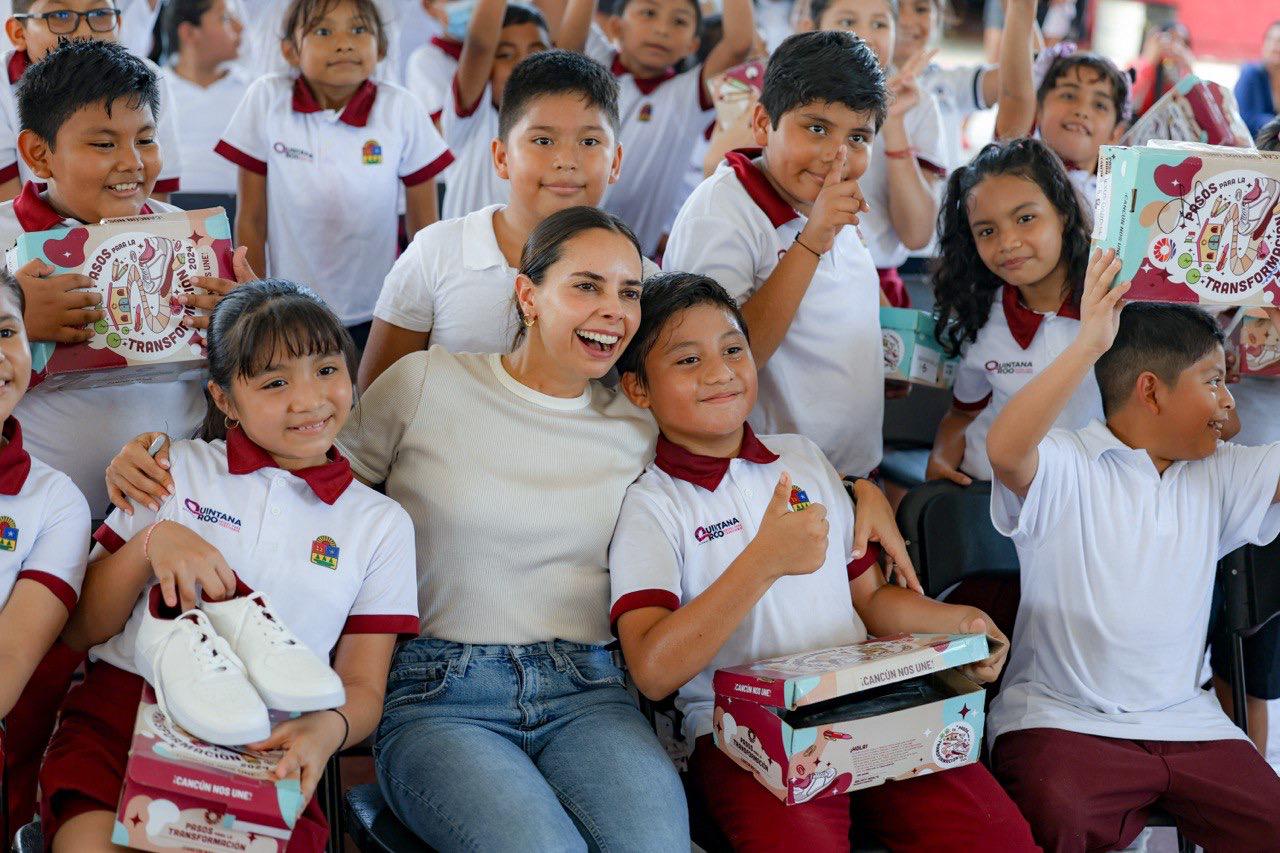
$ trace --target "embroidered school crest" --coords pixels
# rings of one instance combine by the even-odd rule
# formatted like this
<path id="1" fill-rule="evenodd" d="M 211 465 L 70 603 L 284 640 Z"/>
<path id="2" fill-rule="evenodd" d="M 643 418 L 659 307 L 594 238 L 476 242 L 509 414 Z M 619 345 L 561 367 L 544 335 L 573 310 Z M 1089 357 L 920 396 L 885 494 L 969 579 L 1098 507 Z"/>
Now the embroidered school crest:
<path id="1" fill-rule="evenodd" d="M 648 122 L 651 120 L 653 111 L 652 103 L 646 102 L 641 108 L 637 116 L 637 120 L 640 122 Z"/>
<path id="2" fill-rule="evenodd" d="M 337 568 L 340 550 L 335 540 L 330 537 L 322 535 L 316 538 L 312 543 L 310 561 L 315 564 L 333 570 Z"/>
<path id="3" fill-rule="evenodd" d="M 12 518 L 8 516 L 0 516 L 0 550 L 7 551 L 15 551 L 16 549 L 19 532 L 16 521 Z"/>
<path id="4" fill-rule="evenodd" d="M 365 165 L 377 165 L 382 163 L 383 159 L 382 148 L 376 140 L 370 139 L 365 142 L 362 148 L 362 160 Z"/>
<path id="5" fill-rule="evenodd" d="M 805 509 L 811 505 L 811 503 L 805 491 L 799 487 L 793 485 L 789 499 L 790 511 L 799 511 Z"/>

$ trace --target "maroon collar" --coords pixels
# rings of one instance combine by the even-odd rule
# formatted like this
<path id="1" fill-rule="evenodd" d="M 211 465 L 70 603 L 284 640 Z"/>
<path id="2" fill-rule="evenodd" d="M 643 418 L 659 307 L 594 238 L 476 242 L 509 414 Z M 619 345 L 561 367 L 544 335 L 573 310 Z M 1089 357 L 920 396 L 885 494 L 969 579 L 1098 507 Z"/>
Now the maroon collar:
<path id="1" fill-rule="evenodd" d="M 676 73 L 674 68 L 669 67 L 660 75 L 648 78 L 640 78 L 625 68 L 620 59 L 620 55 L 615 53 L 610 70 L 615 77 L 620 77 L 630 74 L 637 88 L 643 96 L 647 96 L 651 94 L 662 84 L 675 77 Z"/>
<path id="2" fill-rule="evenodd" d="M 377 95 L 377 85 L 370 80 L 366 80 L 356 91 L 343 109 L 339 116 L 339 120 L 353 127 L 364 127 L 367 123 Z M 324 109 L 318 101 L 309 86 L 302 77 L 298 77 L 294 83 L 291 106 L 294 111 L 305 114 L 319 112 Z"/>
<path id="3" fill-rule="evenodd" d="M 50 230 L 63 225 L 68 220 L 50 205 L 41 192 L 41 184 L 29 180 L 24 186 L 20 194 L 13 202 L 14 215 L 25 232 L 37 232 Z M 143 203 L 138 215 L 149 215 L 154 212 L 148 203 Z"/>
<path id="4" fill-rule="evenodd" d="M 463 46 L 462 42 L 448 37 L 434 36 L 430 39 L 430 43 L 438 49 L 455 60 L 459 60 Z"/>
<path id="5" fill-rule="evenodd" d="M 1025 350 L 1029 348 L 1045 316 L 1032 310 L 1022 304 L 1018 288 L 1006 284 L 1003 288 L 1002 302 L 1006 321 L 1012 335 L 1021 348 Z M 1080 316 L 1078 307 L 1069 297 L 1056 312 L 1057 316 L 1079 320 Z"/>
<path id="6" fill-rule="evenodd" d="M 11 416 L 3 424 L 2 433 L 6 442 L 0 449 L 0 495 L 13 496 L 17 495 L 23 487 L 31 469 L 31 456 L 23 449 L 21 428 L 17 419 Z"/>
<path id="7" fill-rule="evenodd" d="M 315 494 L 326 504 L 334 504 L 353 480 L 349 461 L 339 453 L 336 448 L 330 448 L 327 454 L 329 461 L 324 464 L 288 472 L 305 481 Z M 263 468 L 279 467 L 270 454 L 247 437 L 240 427 L 229 430 L 226 441 L 228 470 L 231 475 L 250 474 Z"/>
<path id="8" fill-rule="evenodd" d="M 717 489 L 730 465 L 731 459 L 699 455 L 682 448 L 660 434 L 657 443 L 655 462 L 658 468 L 671 476 L 691 483 L 712 492 Z M 744 432 L 737 458 L 760 464 L 770 464 L 780 457 L 768 449 L 757 437 L 749 424 L 744 424 Z"/>
<path id="9" fill-rule="evenodd" d="M 29 55 L 26 51 L 15 50 L 9 58 L 7 66 L 9 81 L 11 85 L 18 83 L 21 78 L 31 63 Z"/>
<path id="10" fill-rule="evenodd" d="M 766 176 L 754 162 L 755 158 L 761 154 L 761 148 L 745 148 L 728 152 L 725 156 L 726 160 L 751 198 L 768 217 L 774 227 L 778 228 L 797 218 L 799 215 L 771 184 Z"/>

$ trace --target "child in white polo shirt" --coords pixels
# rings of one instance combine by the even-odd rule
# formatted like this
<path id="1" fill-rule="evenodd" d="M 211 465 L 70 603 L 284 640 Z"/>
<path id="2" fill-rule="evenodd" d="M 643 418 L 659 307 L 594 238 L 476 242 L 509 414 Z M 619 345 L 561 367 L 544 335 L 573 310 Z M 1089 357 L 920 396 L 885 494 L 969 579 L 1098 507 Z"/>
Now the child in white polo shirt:
<path id="1" fill-rule="evenodd" d="M 163 32 L 166 45 L 175 57 L 172 65 L 164 70 L 164 77 L 174 95 L 182 162 L 184 168 L 183 187 L 186 192 L 237 194 L 237 166 L 213 151 L 226 125 L 226 118 L 236 110 L 252 78 L 233 62 L 238 56 L 243 26 L 226 0 L 168 0 L 163 11 Z"/>
<path id="2" fill-rule="evenodd" d="M 1113 251 L 1095 253 L 1087 271 L 1078 337 L 1052 364 L 1009 401 L 990 428 L 988 449 L 996 480 L 992 495 L 992 521 L 1018 545 L 1022 592 L 1009 667 L 988 718 L 993 770 L 1030 821 L 1038 842 L 1052 850 L 1121 850 L 1138 835 L 1153 807 L 1172 813 L 1184 837 L 1210 850 L 1273 851 L 1280 836 L 1280 778 L 1199 684 L 1216 562 L 1238 546 L 1270 542 L 1280 530 L 1280 444 L 1246 447 L 1219 441 L 1235 403 L 1226 387 L 1223 336 L 1213 318 L 1194 306 L 1122 302 L 1128 284 L 1109 289 L 1121 265 Z M 1106 419 L 1077 430 L 1051 429 L 1068 400 L 1091 371 L 1098 378 Z"/>
<path id="3" fill-rule="evenodd" d="M 797 432 L 815 441 L 842 475 L 865 476 L 880 464 L 884 401 L 883 358 L 879 319 L 880 295 L 874 262 L 854 226 L 866 209 L 857 181 L 865 170 L 877 128 L 884 120 L 889 96 L 874 53 L 862 41 L 845 32 L 814 32 L 791 36 L 771 57 L 751 126 L 760 149 L 731 152 L 718 170 L 694 191 L 678 215 L 663 259 L 667 267 L 710 275 L 738 300 L 754 332 L 753 354 L 761 372 L 761 395 L 751 423 L 763 432 Z"/>
<path id="4" fill-rule="evenodd" d="M 458 161 L 450 170 L 442 211 L 443 219 L 458 218 L 488 206 L 505 202 L 510 190 L 507 180 L 495 170 L 491 146 L 499 134 L 499 114 L 506 84 L 514 69 L 525 58 L 548 48 L 551 44 L 547 23 L 540 12 L 530 6 L 498 0 L 479 0 L 473 9 L 441 121 L 442 132 L 450 148 L 457 153 Z"/>
<path id="5" fill-rule="evenodd" d="M 947 174 L 943 122 L 934 94 L 922 89 L 916 79 L 928 62 L 923 51 L 895 64 L 894 60 L 899 12 L 899 0 L 813 0 L 798 30 L 844 30 L 859 36 L 870 46 L 886 75 L 891 98 L 888 114 L 875 139 L 866 170 L 859 183 L 870 208 L 858 228 L 872 255 L 888 304 L 906 308 L 910 300 L 898 269 L 906 260 L 909 252 L 926 248 L 935 234 L 938 206 L 935 187 Z"/>
<path id="6" fill-rule="evenodd" d="M 1044 66 L 1042 79 L 1036 80 L 1032 65 L 1031 38 L 1037 0 L 1011 0 L 1000 47 L 1001 86 L 995 133 L 998 140 L 1037 135 L 1063 160 L 1071 181 L 1083 197 L 1086 209 L 1092 212 L 1096 194 L 1098 157 L 1101 146 L 1118 142 L 1132 114 L 1129 77 L 1111 60 L 1097 53 L 1078 52 L 1068 43 L 1050 49 L 1036 63 Z"/>
<path id="7" fill-rule="evenodd" d="M 848 850 L 852 817 L 894 850 L 972 849 L 1009 851 L 1034 849 L 1026 823 L 986 769 L 977 765 L 788 807 L 711 743 L 714 671 L 764 658 L 861 641 L 871 632 L 882 635 L 908 631 L 955 633 L 981 632 L 1005 640 L 986 615 L 974 608 L 941 604 L 884 581 L 875 547 L 855 550 L 853 509 L 838 475 L 814 443 L 799 435 L 757 436 L 744 421 L 755 401 L 757 381 L 746 325 L 734 299 L 709 277 L 671 272 L 647 281 L 641 298 L 641 322 L 619 365 L 622 387 L 633 403 L 651 411 L 660 429 L 656 459 L 627 492 L 610 548 L 611 620 L 637 688 L 656 701 L 672 693 L 685 716 L 685 737 L 695 743 L 689 772 L 734 848 Z M 1003 648 L 968 671 L 981 681 L 993 681 L 1006 654 Z"/>
<path id="8" fill-rule="evenodd" d="M 1059 159 L 1038 139 L 1019 139 L 987 145 L 969 164 L 956 170 L 948 181 L 941 218 L 940 259 L 933 270 L 938 339 L 951 354 L 959 356 L 951 408 L 940 423 L 927 470 L 927 479 L 949 479 L 962 485 L 992 478 L 986 451 L 986 430 L 1008 400 L 1074 342 L 1078 328 L 1079 301 L 1089 249 L 1089 216 L 1069 182 Z M 1097 384 L 1089 375 L 1064 408 L 1056 425 L 1074 430 L 1103 415 Z"/>
<path id="9" fill-rule="evenodd" d="M 30 744 L 41 737 L 33 731 L 50 727 L 43 717 L 51 716 L 79 657 L 56 640 L 77 600 L 83 578 L 88 545 L 89 513 L 86 501 L 67 476 L 34 457 L 24 448 L 22 427 L 12 413 L 28 388 L 31 354 L 22 318 L 24 303 L 22 290 L 11 276 L 0 271 L 0 526 L 0 719 L 6 720 L 6 730 L 0 733 L 0 762 L 5 762 L 7 810 L 12 824 L 27 822 L 34 812 L 35 776 L 39 747 L 32 751 Z"/>
<path id="10" fill-rule="evenodd" d="M 427 42 L 411 52 L 406 59 L 404 84 L 425 106 L 433 121 L 439 127 L 452 85 L 464 43 L 448 33 L 448 14 L 444 0 L 421 0 L 424 14 L 438 25 L 440 32 L 431 36 Z"/>
<path id="11" fill-rule="evenodd" d="M 702 6 L 693 0 L 617 0 L 607 21 L 607 33 L 598 26 L 587 26 L 596 0 L 569 0 L 561 40 L 568 47 L 585 41 L 585 52 L 616 75 L 620 86 L 621 144 L 628 160 L 625 174 L 606 197 L 603 207 L 632 225 L 647 256 L 660 257 L 662 246 L 685 192 L 685 175 L 696 145 L 714 121 L 713 103 L 706 89 L 706 81 L 748 58 L 755 35 L 751 0 L 724 0 L 721 38 L 701 64 L 693 60 L 702 28 Z"/>
<path id="12" fill-rule="evenodd" d="M 78 645 L 93 645 L 86 679 L 68 695 L 41 771 L 42 829 L 55 849 L 101 849 L 112 833 L 144 673 L 169 706 L 192 675 L 211 685 L 226 683 L 229 658 L 242 664 L 270 707 L 310 685 L 281 682 L 251 656 L 301 644 L 322 662 L 332 659 L 346 698 L 277 725 L 267 739 L 250 746 L 285 750 L 276 778 L 299 772 L 303 799 L 308 802 L 330 755 L 369 736 L 378 722 L 395 638 L 418 633 L 413 531 L 410 518 L 394 501 L 353 480 L 350 466 L 332 444 L 352 409 L 355 347 L 336 316 L 313 291 L 279 279 L 244 284 L 222 300 L 211 318 L 208 337 L 210 405 L 201 439 L 174 443 L 167 456 L 173 492 L 158 509 L 116 510 L 98 530 L 81 602 L 66 635 Z M 323 851 L 329 838 L 324 816 L 311 800 L 293 828 L 289 851 Z M 234 606 L 247 626 L 233 635 L 213 627 L 228 606 Z M 205 713 L 218 715 L 221 698 L 213 686 L 204 688 Z M 220 709 L 224 719 L 236 719 L 245 709 L 240 704 Z M 245 645 L 251 635 L 267 636 L 268 647 Z"/>
<path id="13" fill-rule="evenodd" d="M 485 151 L 491 167 L 510 187 L 504 205 L 490 205 L 458 219 L 443 220 L 421 231 L 388 274 L 377 304 L 370 338 L 361 362 L 360 386 L 367 387 L 380 373 L 404 355 L 439 343 L 451 352 L 509 352 L 518 323 L 512 302 L 517 267 L 528 235 L 537 224 L 555 212 L 579 205 L 595 206 L 620 173 L 621 153 L 618 143 L 618 86 L 611 74 L 584 55 L 562 50 L 547 50 L 523 60 L 508 78 L 492 155 Z M 656 273 L 656 267 L 646 260 L 645 275 Z"/>
<path id="14" fill-rule="evenodd" d="M 410 236 L 438 218 L 434 178 L 453 158 L 417 99 L 401 87 L 369 78 L 386 52 L 387 38 L 375 0 L 292 0 L 284 17 L 282 50 L 296 72 L 261 77 L 250 86 L 215 150 L 240 167 L 236 240 L 249 248 L 249 262 L 257 269 L 310 282 L 354 334 L 358 346 L 364 345 L 381 281 L 397 258 L 399 186 L 405 187 L 405 225 Z"/>
<path id="15" fill-rule="evenodd" d="M 5 31 L 14 46 L 2 59 L 9 86 L 0 85 L 0 200 L 16 197 L 23 185 L 37 177 L 19 152 L 18 137 L 23 125 L 19 118 L 18 87 L 28 67 L 44 58 L 63 40 L 70 38 L 118 42 L 120 35 L 120 12 L 113 0 L 12 0 L 12 15 L 5 21 Z M 166 84 L 161 80 L 157 124 L 157 143 L 164 151 L 163 166 L 149 194 L 161 200 L 180 188 L 181 152 L 173 107 L 174 99 Z M 141 59 L 155 75 L 161 71 L 146 58 Z"/>

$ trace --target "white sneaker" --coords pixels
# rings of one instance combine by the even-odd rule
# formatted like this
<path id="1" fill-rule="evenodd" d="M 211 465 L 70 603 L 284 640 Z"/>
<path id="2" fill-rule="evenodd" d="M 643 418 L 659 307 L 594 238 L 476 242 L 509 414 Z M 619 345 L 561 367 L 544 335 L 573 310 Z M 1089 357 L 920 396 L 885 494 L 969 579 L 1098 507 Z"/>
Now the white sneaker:
<path id="1" fill-rule="evenodd" d="M 302 713 L 340 707 L 345 703 L 345 689 L 339 676 L 288 629 L 272 610 L 266 596 L 261 592 L 220 602 L 202 602 L 202 608 L 214 627 L 244 663 L 249 679 L 269 708 L 284 711 Z"/>
<path id="2" fill-rule="evenodd" d="M 136 638 L 134 660 L 140 675 L 154 687 L 159 706 L 172 721 L 196 737 L 213 744 L 228 746 L 237 746 L 267 739 L 271 729 L 267 708 L 246 676 L 244 665 L 223 639 L 218 636 L 204 613 L 193 608 L 174 619 L 161 618 L 159 611 L 159 586 L 154 590 Z"/>

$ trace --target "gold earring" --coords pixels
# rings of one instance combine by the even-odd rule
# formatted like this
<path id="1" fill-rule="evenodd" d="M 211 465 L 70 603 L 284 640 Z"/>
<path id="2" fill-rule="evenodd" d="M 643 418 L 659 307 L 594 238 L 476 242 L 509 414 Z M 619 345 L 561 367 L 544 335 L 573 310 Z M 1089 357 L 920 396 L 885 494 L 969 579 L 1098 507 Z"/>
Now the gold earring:
<path id="1" fill-rule="evenodd" d="M 239 421 L 228 416 L 224 416 L 224 427 L 229 431 L 241 425 Z"/>
<path id="2" fill-rule="evenodd" d="M 523 325 L 527 328 L 533 328 L 536 323 L 536 316 L 531 315 L 523 318 Z"/>

